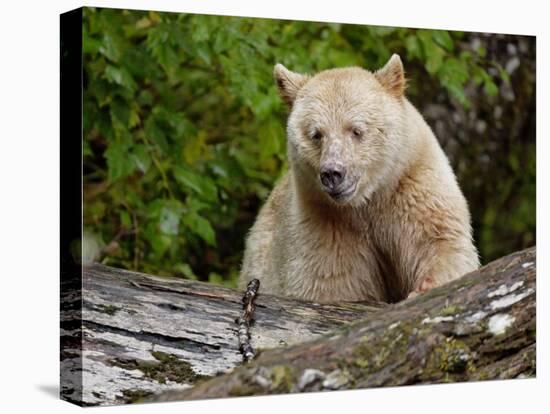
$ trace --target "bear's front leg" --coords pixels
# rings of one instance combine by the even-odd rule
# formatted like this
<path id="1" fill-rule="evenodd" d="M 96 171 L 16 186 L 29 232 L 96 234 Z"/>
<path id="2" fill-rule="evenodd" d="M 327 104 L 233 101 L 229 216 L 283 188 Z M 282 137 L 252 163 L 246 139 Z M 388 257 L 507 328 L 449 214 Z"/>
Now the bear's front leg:
<path id="1" fill-rule="evenodd" d="M 478 268 L 478 259 L 477 254 L 473 246 L 469 248 L 469 243 L 453 241 L 442 241 L 429 243 L 424 248 L 424 260 L 417 262 L 416 266 L 417 270 L 416 274 L 411 275 L 412 284 L 411 285 L 412 289 L 407 298 L 411 298 L 456 279 Z"/>

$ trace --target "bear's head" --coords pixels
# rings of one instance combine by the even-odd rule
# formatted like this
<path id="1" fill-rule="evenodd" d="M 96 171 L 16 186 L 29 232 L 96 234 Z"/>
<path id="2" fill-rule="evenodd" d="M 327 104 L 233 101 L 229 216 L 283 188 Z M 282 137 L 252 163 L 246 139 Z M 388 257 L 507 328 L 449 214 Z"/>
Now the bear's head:
<path id="1" fill-rule="evenodd" d="M 405 112 L 406 100 L 404 96 L 405 84 L 403 65 L 398 55 L 393 55 L 384 67 L 373 73 L 357 67 L 326 70 L 312 76 L 292 72 L 280 64 L 275 65 L 274 76 L 281 96 L 290 109 L 287 130 L 289 163 L 307 189 L 322 194 L 321 199 L 340 205 L 359 206 L 367 200 L 396 173 L 407 149 Z"/>

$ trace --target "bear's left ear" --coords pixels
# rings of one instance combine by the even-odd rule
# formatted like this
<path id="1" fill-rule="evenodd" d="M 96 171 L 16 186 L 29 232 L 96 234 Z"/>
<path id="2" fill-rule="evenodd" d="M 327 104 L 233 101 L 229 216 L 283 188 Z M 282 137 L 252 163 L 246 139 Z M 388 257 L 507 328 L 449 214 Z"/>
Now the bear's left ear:
<path id="1" fill-rule="evenodd" d="M 403 65 L 399 55 L 393 54 L 385 66 L 374 73 L 374 75 L 380 83 L 389 93 L 397 98 L 401 98 L 404 94 L 406 86 L 406 82 Z"/>
<path id="2" fill-rule="evenodd" d="M 291 108 L 298 92 L 305 84 L 309 80 L 309 76 L 290 71 L 286 67 L 279 63 L 277 63 L 274 68 L 274 78 L 278 87 L 279 93 L 285 102 Z"/>

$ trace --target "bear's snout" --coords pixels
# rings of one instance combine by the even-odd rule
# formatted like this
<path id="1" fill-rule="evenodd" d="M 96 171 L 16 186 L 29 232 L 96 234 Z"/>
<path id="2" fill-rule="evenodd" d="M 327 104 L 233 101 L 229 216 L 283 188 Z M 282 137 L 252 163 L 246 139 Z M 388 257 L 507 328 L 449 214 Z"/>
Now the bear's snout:
<path id="1" fill-rule="evenodd" d="M 324 187 L 331 192 L 336 192 L 341 184 L 343 183 L 345 177 L 346 171 L 345 167 L 341 164 L 334 163 L 330 163 L 323 166 L 320 171 L 320 179 Z"/>

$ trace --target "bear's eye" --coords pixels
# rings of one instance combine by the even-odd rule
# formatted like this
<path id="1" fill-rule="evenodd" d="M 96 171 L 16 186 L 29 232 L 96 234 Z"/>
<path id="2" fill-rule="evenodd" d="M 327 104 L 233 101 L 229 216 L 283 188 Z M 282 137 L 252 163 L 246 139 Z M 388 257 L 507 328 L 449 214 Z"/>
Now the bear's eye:
<path id="1" fill-rule="evenodd" d="M 353 128 L 352 131 L 353 136 L 357 138 L 358 138 L 362 137 L 363 133 L 359 128 Z"/>
<path id="2" fill-rule="evenodd" d="M 317 130 L 318 131 L 314 131 L 312 135 L 312 139 L 318 141 L 316 140 L 320 140 L 322 137 L 323 136 L 321 132 Z"/>

